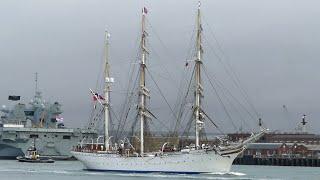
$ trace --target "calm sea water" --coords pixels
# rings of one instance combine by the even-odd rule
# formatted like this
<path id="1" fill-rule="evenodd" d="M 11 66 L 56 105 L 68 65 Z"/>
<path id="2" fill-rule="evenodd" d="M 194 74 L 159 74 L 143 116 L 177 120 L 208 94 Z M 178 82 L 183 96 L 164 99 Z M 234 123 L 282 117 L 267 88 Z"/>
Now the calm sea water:
<path id="1" fill-rule="evenodd" d="M 190 175 L 157 174 L 136 174 L 97 172 L 84 171 L 81 163 L 77 161 L 58 161 L 52 164 L 36 164 L 22 163 L 12 160 L 0 160 L 0 180 L 89 180 L 93 179 L 102 180 L 134 180 L 139 179 L 165 180 L 178 179 L 176 180 L 187 179 L 232 179 L 245 180 L 249 179 L 256 180 L 262 180 L 269 179 L 276 180 L 280 179 L 293 180 L 320 180 L 320 168 L 304 167 L 289 167 L 267 166 L 233 166 L 231 174 L 218 174 L 220 173 L 212 174 Z"/>

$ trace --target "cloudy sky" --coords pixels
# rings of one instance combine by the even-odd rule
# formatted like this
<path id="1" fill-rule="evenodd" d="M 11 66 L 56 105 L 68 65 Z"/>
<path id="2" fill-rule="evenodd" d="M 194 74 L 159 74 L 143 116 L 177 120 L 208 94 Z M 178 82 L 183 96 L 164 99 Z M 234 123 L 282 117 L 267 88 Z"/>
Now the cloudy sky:
<path id="1" fill-rule="evenodd" d="M 44 0 L 1 0 L 0 5 L 0 80 L 1 84 L 0 97 L 1 104 L 10 104 L 7 100 L 7 95 L 22 95 L 22 102 L 29 102 L 34 93 L 34 73 L 39 72 L 39 86 L 48 101 L 60 101 L 63 105 L 65 122 L 69 126 L 82 127 L 88 120 L 92 105 L 87 88 L 94 88 L 102 65 L 104 33 L 106 28 L 111 34 L 111 44 L 110 55 L 113 75 L 116 79 L 115 94 L 125 88 L 128 70 L 132 61 L 136 56 L 142 6 L 148 7 L 148 23 L 153 55 L 159 62 L 152 65 L 151 70 L 160 73 L 162 68 L 167 68 L 164 76 L 173 81 L 161 84 L 170 99 L 174 99 L 177 92 L 176 82 L 179 82 L 190 46 L 190 39 L 194 30 L 197 1 L 193 0 L 142 0 Z M 213 45 L 211 50 L 205 50 L 204 60 L 207 68 L 222 82 L 231 80 L 223 71 L 224 66 L 210 51 L 217 48 L 213 33 L 223 49 L 221 56 L 224 61 L 228 61 L 239 76 L 241 83 L 267 126 L 274 130 L 294 130 L 303 113 L 307 114 L 311 132 L 318 132 L 320 128 L 319 118 L 320 86 L 319 58 L 320 28 L 318 21 L 320 14 L 318 1 L 278 0 L 263 0 L 259 1 L 249 0 L 202 0 L 204 32 L 208 42 Z M 123 99 L 118 94 L 113 107 L 118 108 Z M 211 99 L 208 106 L 216 107 L 217 102 Z M 288 113 L 284 112 L 283 105 L 287 107 Z M 254 121 L 247 121 L 254 127 Z"/>

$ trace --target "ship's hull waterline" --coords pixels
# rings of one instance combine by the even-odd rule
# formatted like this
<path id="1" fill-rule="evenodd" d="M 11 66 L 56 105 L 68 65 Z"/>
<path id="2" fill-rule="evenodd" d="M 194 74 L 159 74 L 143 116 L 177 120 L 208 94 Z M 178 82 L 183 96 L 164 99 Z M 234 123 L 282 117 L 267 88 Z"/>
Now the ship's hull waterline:
<path id="1" fill-rule="evenodd" d="M 17 156 L 23 156 L 24 154 L 20 148 L 13 147 L 5 144 L 2 144 L 0 141 L 0 159 L 16 159 Z"/>
<path id="2" fill-rule="evenodd" d="M 78 152 L 72 151 L 73 156 L 83 163 L 87 170 L 100 171 L 115 171 L 124 172 L 147 173 L 155 172 L 168 173 L 196 174 L 201 173 L 215 173 L 219 172 L 224 173 L 230 172 L 231 166 L 234 160 L 241 151 L 226 155 L 227 156 L 222 156 L 217 153 L 213 151 L 198 150 L 185 154 L 180 153 L 160 156 L 134 157 L 121 156 L 117 154 L 108 154 L 92 153 Z"/>

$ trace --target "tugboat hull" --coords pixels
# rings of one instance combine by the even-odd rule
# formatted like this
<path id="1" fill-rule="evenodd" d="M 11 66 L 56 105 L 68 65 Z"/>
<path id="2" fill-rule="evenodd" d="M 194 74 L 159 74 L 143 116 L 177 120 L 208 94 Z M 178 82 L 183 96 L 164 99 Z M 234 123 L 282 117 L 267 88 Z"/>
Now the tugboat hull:
<path id="1" fill-rule="evenodd" d="M 16 158 L 19 162 L 35 163 L 54 163 L 55 161 L 51 159 L 40 159 L 42 158 L 38 159 L 30 159 L 23 157 L 20 156 Z"/>

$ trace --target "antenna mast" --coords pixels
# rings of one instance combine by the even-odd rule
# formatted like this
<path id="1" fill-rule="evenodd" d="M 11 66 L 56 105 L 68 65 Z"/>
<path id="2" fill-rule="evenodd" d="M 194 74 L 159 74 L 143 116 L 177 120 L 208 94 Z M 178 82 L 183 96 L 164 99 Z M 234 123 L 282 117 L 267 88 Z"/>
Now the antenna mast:
<path id="1" fill-rule="evenodd" d="M 308 132 L 306 130 L 306 124 L 307 124 L 306 120 L 306 116 L 307 115 L 303 114 L 301 123 L 302 125 L 302 132 L 304 133 Z"/>
<path id="2" fill-rule="evenodd" d="M 203 119 L 201 111 L 201 99 L 203 95 L 203 88 L 201 78 L 201 68 L 202 60 L 201 62 L 202 54 L 202 41 L 201 36 L 202 32 L 200 10 L 200 8 L 201 4 L 199 0 L 198 4 L 197 23 L 197 29 L 196 44 L 197 56 L 195 60 L 195 106 L 194 104 L 195 112 L 195 125 L 196 145 L 197 150 L 200 146 L 200 139 L 199 141 L 200 132 L 203 127 Z"/>
<path id="3" fill-rule="evenodd" d="M 105 66 L 104 70 L 105 76 L 105 86 L 104 91 L 105 101 L 104 106 L 105 112 L 104 133 L 104 144 L 107 152 L 109 149 L 109 124 L 110 114 L 109 110 L 110 102 L 110 97 L 111 85 L 114 81 L 114 79 L 110 77 L 110 73 L 109 56 L 109 41 L 110 35 L 106 30 L 105 33 Z"/>
<path id="4" fill-rule="evenodd" d="M 140 72 L 140 81 L 139 79 L 140 90 L 139 94 L 140 100 L 139 110 L 140 122 L 140 155 L 143 156 L 144 152 L 144 126 L 146 118 L 146 100 L 149 95 L 149 90 L 146 88 L 145 83 L 145 76 L 146 60 L 146 56 L 148 52 L 146 48 L 146 38 L 148 34 L 147 33 L 145 29 L 145 17 L 147 13 L 147 9 L 144 7 L 142 10 L 142 20 L 141 45 L 140 43 L 141 53 Z"/>
<path id="5" fill-rule="evenodd" d="M 35 76 L 35 92 L 39 91 L 38 90 L 38 73 L 36 71 Z"/>

